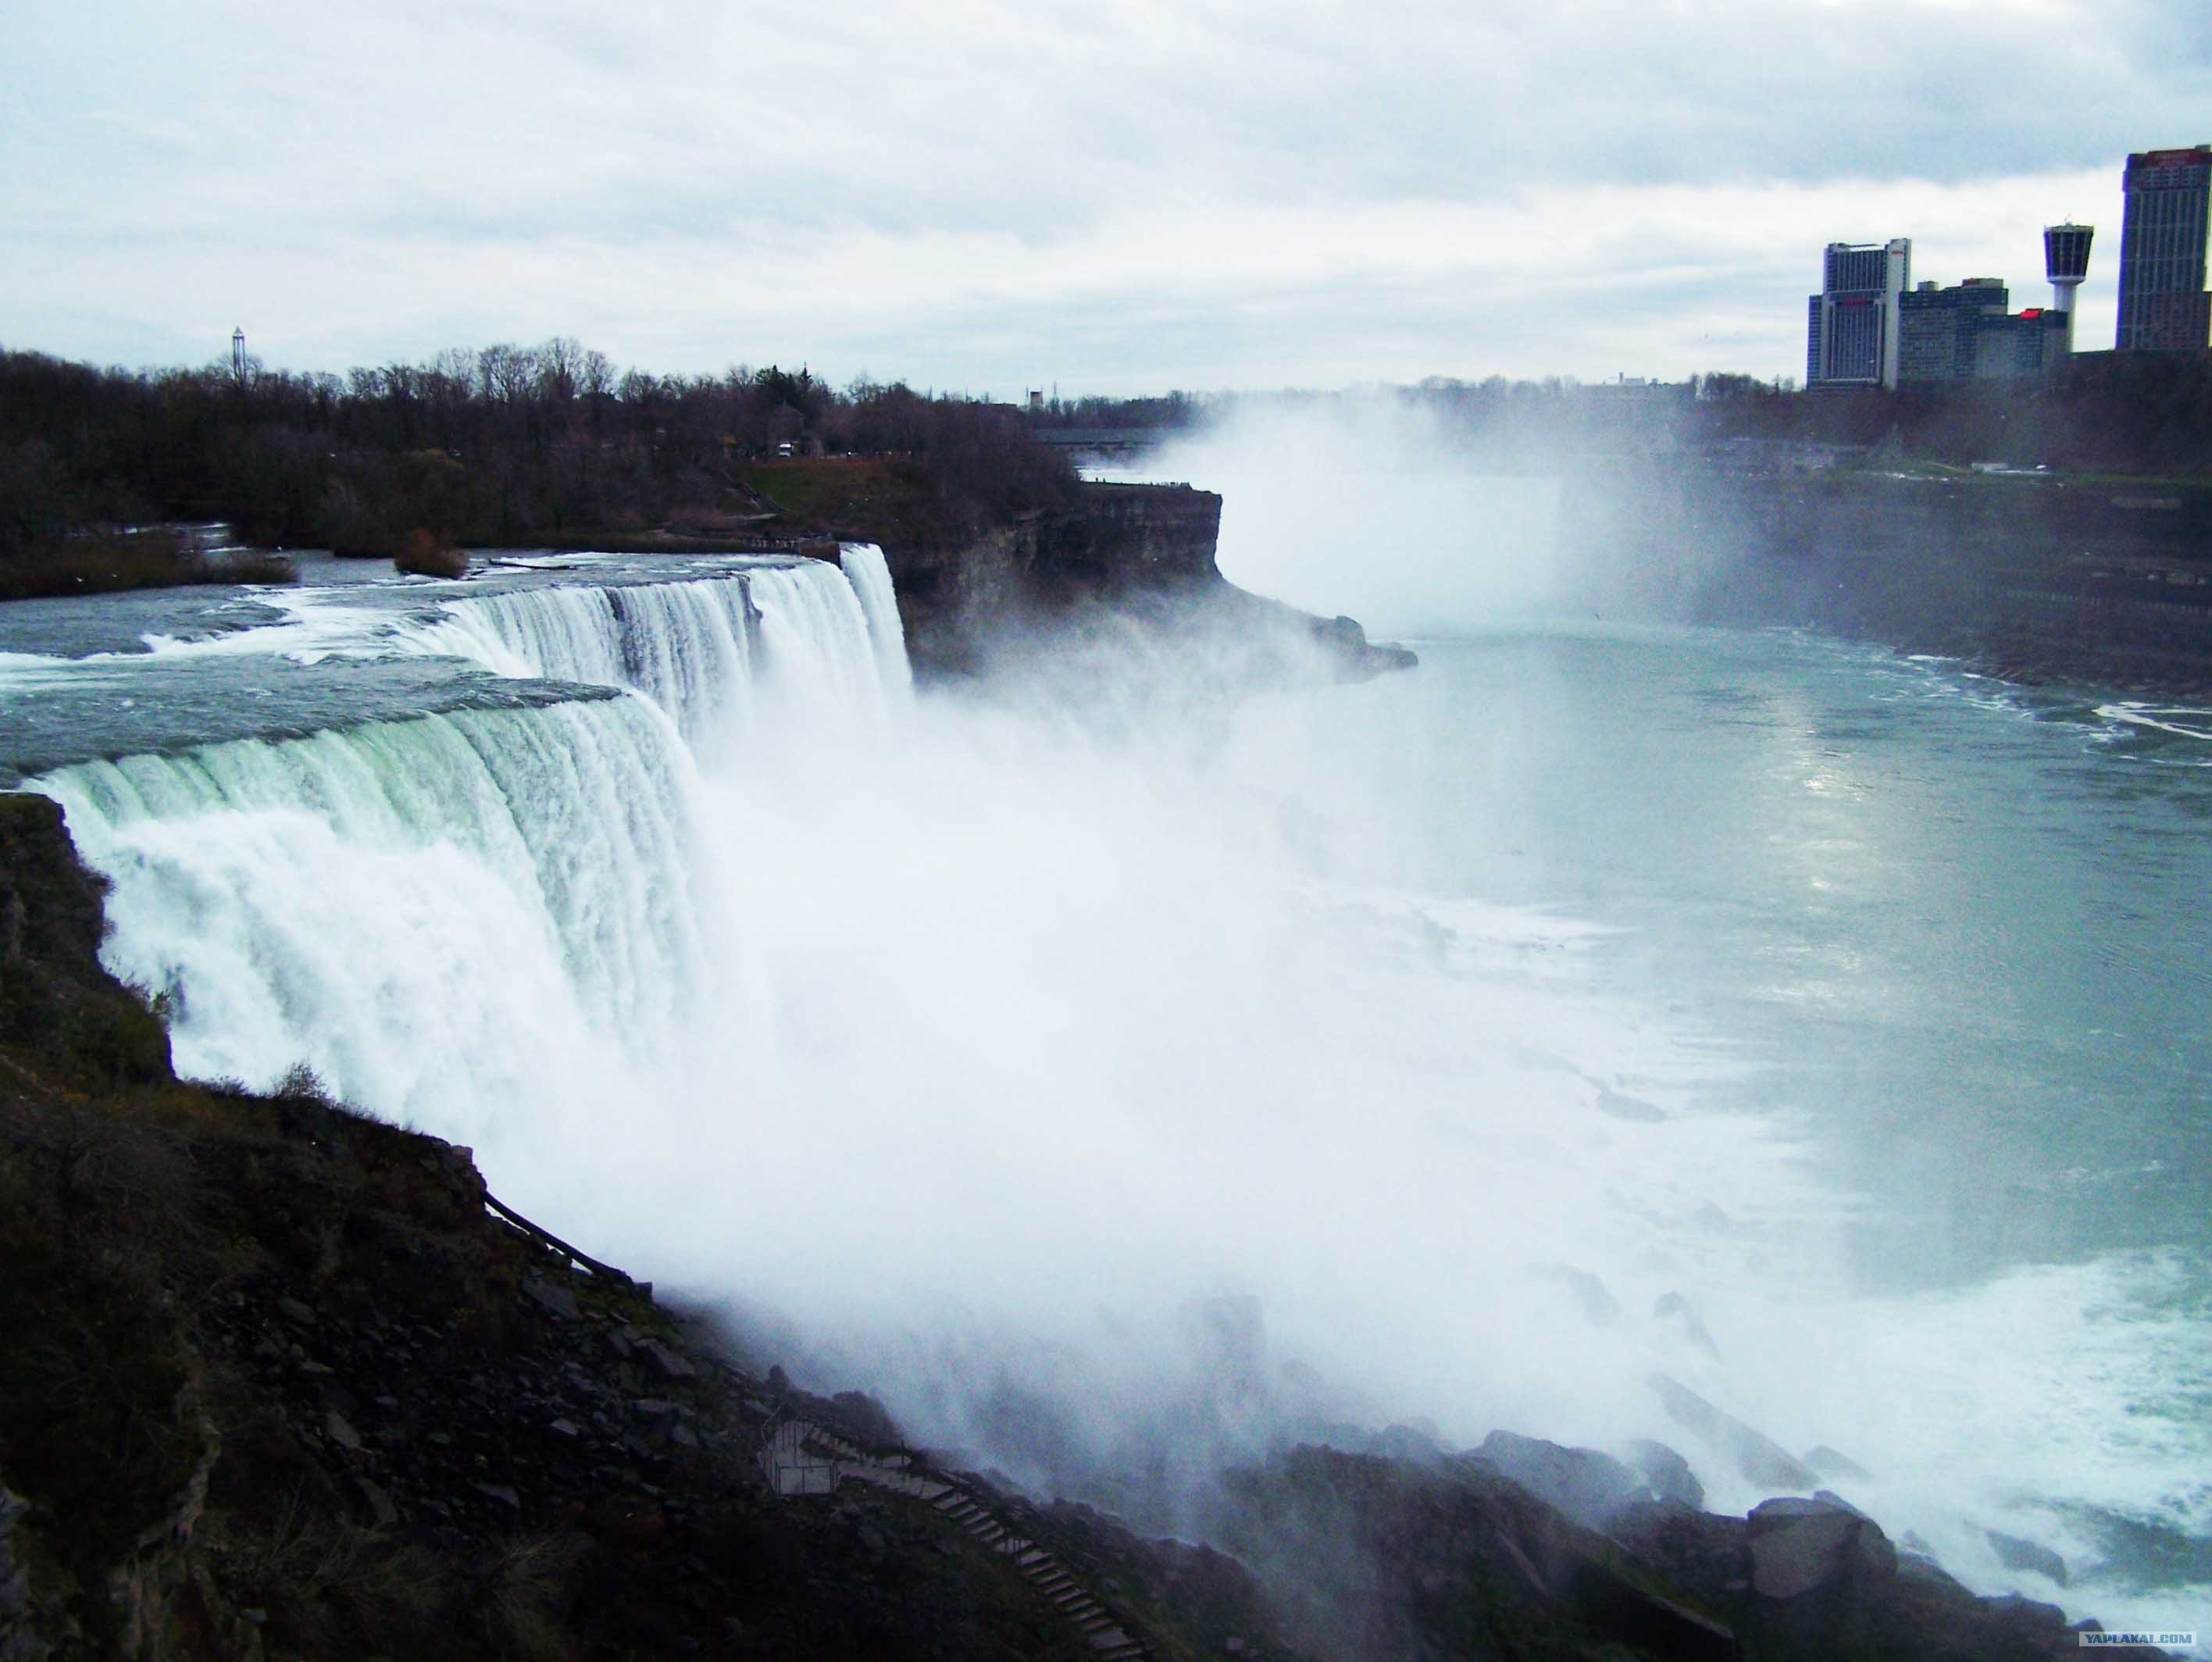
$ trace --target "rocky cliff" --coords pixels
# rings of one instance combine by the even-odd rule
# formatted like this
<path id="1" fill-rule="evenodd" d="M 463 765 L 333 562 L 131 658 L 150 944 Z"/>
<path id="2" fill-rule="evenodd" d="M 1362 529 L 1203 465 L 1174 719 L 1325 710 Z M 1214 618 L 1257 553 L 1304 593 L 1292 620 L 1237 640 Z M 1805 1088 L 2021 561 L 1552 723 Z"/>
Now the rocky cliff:
<path id="1" fill-rule="evenodd" d="M 1804 624 L 1917 651 L 1960 656 L 2014 679 L 2084 681 L 2191 695 L 2212 689 L 2212 487 L 2030 476 L 1906 476 L 1871 471 L 1805 476 L 1728 472 L 1688 465 L 1570 480 L 1563 494 L 1562 554 L 1595 608 L 1728 624 Z"/>
<path id="2" fill-rule="evenodd" d="M 1233 663 L 1248 680 L 1359 679 L 1416 661 L 1404 648 L 1372 645 L 1352 619 L 1321 619 L 1240 590 L 1223 578 L 1215 561 L 1222 499 L 1187 486 L 1085 484 L 1067 506 L 1039 511 L 954 545 L 886 543 L 911 655 L 921 673 L 942 676 L 975 676 L 1031 656 L 1041 645 L 1066 646 L 1100 629 L 1130 628 L 1172 656 L 1202 655 L 1215 665 Z"/>

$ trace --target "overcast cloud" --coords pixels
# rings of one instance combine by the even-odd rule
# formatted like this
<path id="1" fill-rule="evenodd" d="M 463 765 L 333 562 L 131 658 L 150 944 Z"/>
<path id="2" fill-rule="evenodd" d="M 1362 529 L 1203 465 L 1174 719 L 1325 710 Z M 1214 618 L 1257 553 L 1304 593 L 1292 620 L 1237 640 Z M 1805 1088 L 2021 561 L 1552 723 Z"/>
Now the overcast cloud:
<path id="1" fill-rule="evenodd" d="M 1012 397 L 1025 385 L 1075 392 L 1317 385 L 1442 375 L 1802 374 L 1803 306 L 1826 240 L 1913 237 L 1915 277 L 2005 276 L 2019 306 L 2042 300 L 2040 225 L 2071 215 L 2099 227 L 2080 338 L 2110 344 L 2124 155 L 2212 139 L 2212 7 L 2204 0 L 1557 0 L 1534 6 L 1384 0 L 1363 5 L 950 0 L 927 7 L 413 0 L 323 7 L 233 0 L 179 6 L 15 0 L 0 18 L 0 344 L 118 362 L 204 361 L 223 353 L 234 323 L 271 365 L 324 369 L 560 332 L 656 371 L 777 361 Z"/>

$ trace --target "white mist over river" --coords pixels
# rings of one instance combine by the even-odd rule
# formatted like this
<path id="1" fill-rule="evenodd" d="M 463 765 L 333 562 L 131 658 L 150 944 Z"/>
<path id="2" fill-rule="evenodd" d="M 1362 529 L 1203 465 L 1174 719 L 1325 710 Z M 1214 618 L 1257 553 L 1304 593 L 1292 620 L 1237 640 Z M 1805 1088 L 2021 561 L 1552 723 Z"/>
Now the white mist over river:
<path id="1" fill-rule="evenodd" d="M 473 1146 L 495 1192 L 570 1240 L 721 1307 L 817 1386 L 877 1389 L 914 1436 L 1163 1515 L 1203 1489 L 1207 1463 L 1295 1434 L 1422 1421 L 1454 1447 L 1498 1427 L 1605 1447 L 1656 1436 L 1689 1457 L 1716 1507 L 1741 1509 L 1763 1494 L 1666 1414 L 1646 1379 L 1664 1371 L 1796 1451 L 1832 1445 L 1872 1475 L 1830 1483 L 1984 1591 L 2014 1586 L 2115 1623 L 2203 1627 L 2212 1515 L 2212 1321 L 2206 1310 L 2212 749 L 2197 718 L 2156 719 L 1820 640 L 1542 622 L 1541 586 L 1489 541 L 1483 500 L 1540 553 L 1542 501 L 1461 478 L 1394 526 L 1385 474 L 1364 493 L 1364 542 L 1334 600 L 1274 582 L 1230 506 L 1223 563 L 1249 585 L 1405 628 L 1442 569 L 1479 573 L 1411 675 L 1249 701 L 1213 730 L 1091 720 L 908 689 L 872 550 L 824 565 L 621 591 L 536 589 L 372 631 L 337 593 L 295 603 L 316 649 L 460 652 L 505 674 L 605 681 L 652 693 L 541 709 L 485 709 L 50 774 L 86 855 L 115 880 L 110 962 L 175 1000 L 179 1064 L 263 1084 L 303 1059 L 350 1101 Z M 2075 1568 L 2069 1590 L 1998 1562 L 1984 1527 L 2042 1541 Z M 1513 628 L 1478 632 L 1486 593 L 1509 596 Z M 1267 490 L 1268 458 L 1242 455 L 1243 490 Z"/>

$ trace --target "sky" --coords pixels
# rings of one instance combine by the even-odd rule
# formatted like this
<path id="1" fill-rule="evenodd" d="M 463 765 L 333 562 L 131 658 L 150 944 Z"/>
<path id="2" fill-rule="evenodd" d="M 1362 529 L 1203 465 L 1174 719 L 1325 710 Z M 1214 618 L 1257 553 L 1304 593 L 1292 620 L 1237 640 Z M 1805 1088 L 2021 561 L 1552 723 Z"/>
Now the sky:
<path id="1" fill-rule="evenodd" d="M 864 377 L 1000 397 L 1340 386 L 1429 377 L 1802 376 L 1804 310 L 1826 241 L 1912 237 L 1914 278 L 2006 277 L 2016 306 L 2042 303 L 2040 226 L 2070 216 L 2099 227 L 2077 331 L 2083 347 L 2111 344 L 2124 155 L 2212 140 L 2212 0 L 1370 0 L 1358 6 L 1283 0 L 958 0 L 736 4 L 721 0 L 362 0 L 329 7 L 238 0 L 12 0 L 0 13 L 0 346 L 128 365 L 205 362 L 227 354 L 234 325 L 270 367 L 331 370 L 562 334 L 655 373 L 801 362 L 838 385 Z"/>

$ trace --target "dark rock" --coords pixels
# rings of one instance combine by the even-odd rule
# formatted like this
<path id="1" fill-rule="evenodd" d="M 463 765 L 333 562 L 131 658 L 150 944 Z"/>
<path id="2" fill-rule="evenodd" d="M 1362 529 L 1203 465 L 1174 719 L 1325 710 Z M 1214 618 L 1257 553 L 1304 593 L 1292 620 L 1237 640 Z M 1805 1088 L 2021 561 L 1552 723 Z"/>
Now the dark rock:
<path id="1" fill-rule="evenodd" d="M 2069 1571 L 2063 1558 L 2055 1551 L 2027 1539 L 1986 1529 L 1983 1532 L 1998 1558 L 2007 1568 L 2041 1574 L 2063 1587 L 2069 1585 Z"/>
<path id="2" fill-rule="evenodd" d="M 1656 1319 L 1672 1322 L 1683 1338 L 1716 1361 L 1720 1360 L 1719 1348 L 1690 1301 L 1678 1291 L 1662 1295 L 1654 1304 L 1651 1315 Z"/>
<path id="3" fill-rule="evenodd" d="M 1872 1474 L 1857 1463 L 1829 1446 L 1819 1445 L 1807 1451 L 1803 1458 L 1804 1464 L 1823 1477 L 1862 1482 L 1872 1481 Z"/>
<path id="4" fill-rule="evenodd" d="M 568 1321 L 581 1319 L 581 1313 L 572 1291 L 534 1277 L 523 1278 L 521 1284 L 522 1292 L 548 1312 Z"/>
<path id="5" fill-rule="evenodd" d="M 472 1485 L 478 1492 L 502 1502 L 513 1509 L 520 1510 L 521 1503 L 518 1492 L 512 1486 L 479 1483 Z"/>
<path id="6" fill-rule="evenodd" d="M 295 1298 L 283 1295 L 276 1301 L 276 1308 L 288 1319 L 300 1325 L 306 1326 L 315 1325 L 318 1319 L 316 1313 L 310 1307 Z"/>
<path id="7" fill-rule="evenodd" d="M 2014 1592 L 1980 1600 L 1981 1607 L 1993 1617 L 2002 1628 L 2017 1632 L 2063 1631 L 2066 1627 L 2065 1613 L 2058 1606 L 2027 1598 Z"/>
<path id="8" fill-rule="evenodd" d="M 650 1359 L 666 1378 L 685 1378 L 696 1376 L 697 1370 L 689 1361 L 659 1342 L 648 1340 L 642 1347 Z"/>
<path id="9" fill-rule="evenodd" d="M 1705 1502 L 1704 1488 L 1684 1457 L 1668 1445 L 1651 1440 L 1638 1440 L 1627 1446 L 1630 1462 L 1641 1472 L 1648 1487 L 1657 1498 L 1701 1511 Z"/>
<path id="10" fill-rule="evenodd" d="M 368 1508 L 374 1527 L 387 1527 L 397 1524 L 398 1518 L 397 1507 L 385 1489 L 364 1476 L 354 1478 L 355 1486 Z"/>
<path id="11" fill-rule="evenodd" d="M 1856 1658 L 1877 1656 L 1899 1569 L 1894 1548 L 1872 1520 L 1826 1501 L 1790 1497 L 1767 1501 L 1752 1511 L 1747 1521 L 1746 1543 L 1751 1597 L 1744 1626 L 1746 1636 L 1759 1655 Z"/>
<path id="12" fill-rule="evenodd" d="M 1617 1119 L 1639 1123 L 1663 1122 L 1668 1117 L 1663 1110 L 1650 1103 L 1608 1088 L 1600 1087 L 1595 1105 L 1600 1112 Z"/>
<path id="13" fill-rule="evenodd" d="M 334 1409 L 325 1413 L 324 1431 L 333 1442 L 349 1453 L 359 1453 L 362 1447 L 362 1441 L 358 1433 L 342 1415 Z"/>
<path id="14" fill-rule="evenodd" d="M 1500 1430 L 1492 1432 L 1473 1455 L 1577 1522 L 1601 1531 L 1615 1513 L 1645 1494 L 1644 1482 L 1635 1471 L 1620 1460 L 1595 1450 L 1568 1447 L 1541 1440 Z"/>
<path id="15" fill-rule="evenodd" d="M 1701 1397 L 1663 1374 L 1654 1374 L 1647 1380 L 1673 1420 L 1728 1456 L 1746 1479 L 1765 1487 L 1808 1491 L 1818 1486 L 1818 1476 L 1771 1440 L 1719 1410 Z"/>
<path id="16" fill-rule="evenodd" d="M 1565 1263 L 1548 1263 L 1534 1266 L 1536 1275 L 1565 1287 L 1575 1297 L 1587 1319 L 1595 1325 L 1609 1325 L 1620 1318 L 1620 1306 L 1597 1276 Z"/>
<path id="17" fill-rule="evenodd" d="M 1389 1459 L 1414 1465 L 1431 1465 L 1443 1457 L 1447 1451 L 1435 1435 L 1417 1427 L 1401 1423 L 1390 1425 L 1369 1441 L 1368 1451 Z"/>
<path id="18" fill-rule="evenodd" d="M 833 1401 L 845 1423 L 861 1441 L 891 1447 L 902 1447 L 906 1439 L 884 1404 L 878 1398 L 856 1390 L 838 1392 Z"/>

